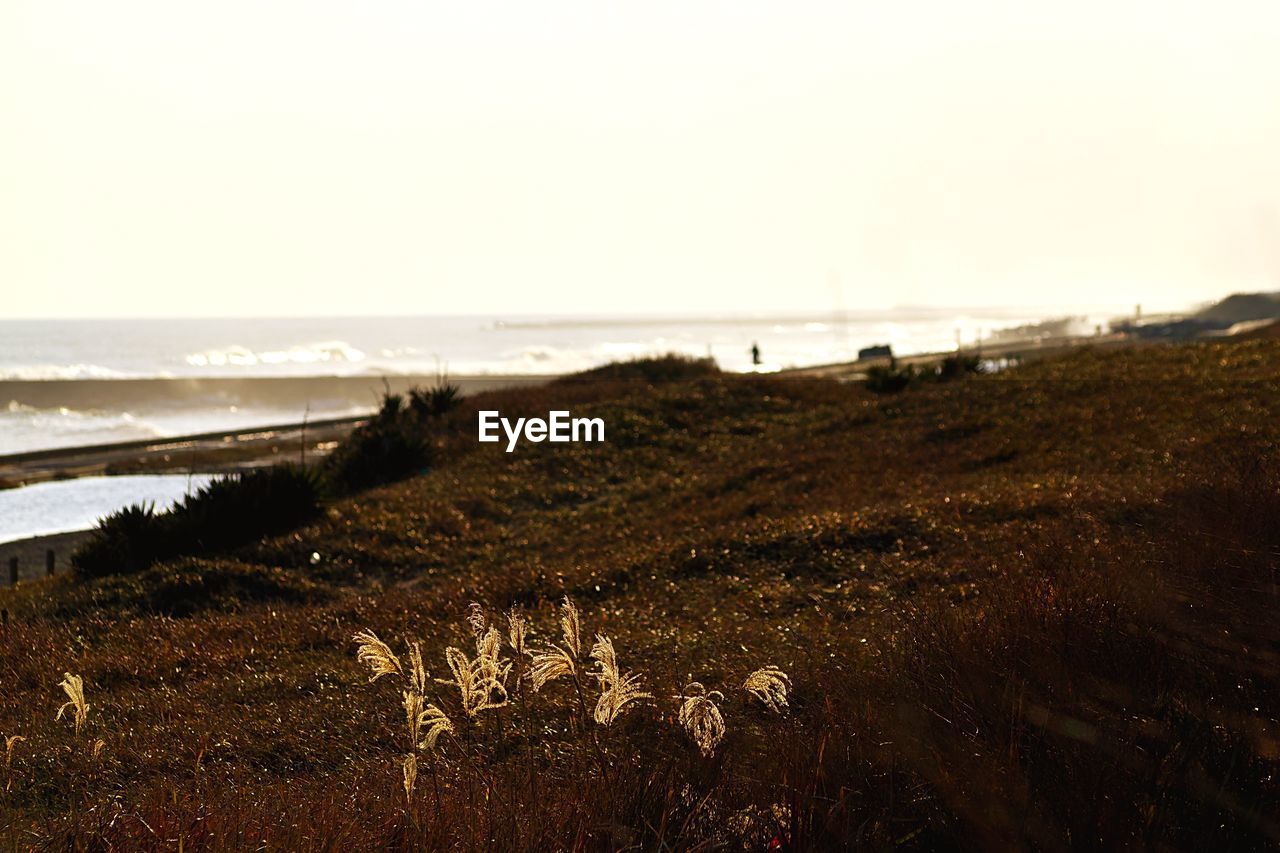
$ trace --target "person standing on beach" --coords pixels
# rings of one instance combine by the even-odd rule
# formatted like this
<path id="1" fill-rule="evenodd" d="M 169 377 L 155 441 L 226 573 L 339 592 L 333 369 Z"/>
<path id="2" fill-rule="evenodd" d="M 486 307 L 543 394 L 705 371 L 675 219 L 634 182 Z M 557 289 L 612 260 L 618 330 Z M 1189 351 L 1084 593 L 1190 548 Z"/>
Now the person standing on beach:
<path id="1" fill-rule="evenodd" d="M 757 342 L 753 342 L 751 349 L 752 362 L 754 366 L 761 366 L 761 352 Z"/>

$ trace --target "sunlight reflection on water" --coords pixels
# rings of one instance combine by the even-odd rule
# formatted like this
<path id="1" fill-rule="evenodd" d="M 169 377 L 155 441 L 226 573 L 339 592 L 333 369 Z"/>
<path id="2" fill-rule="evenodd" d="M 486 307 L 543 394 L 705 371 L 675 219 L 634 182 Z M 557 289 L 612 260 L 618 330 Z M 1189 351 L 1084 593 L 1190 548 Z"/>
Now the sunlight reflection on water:
<path id="1" fill-rule="evenodd" d="M 168 508 L 190 491 L 194 491 L 213 479 L 208 475 L 156 475 L 102 476 L 43 483 L 0 491 L 0 543 L 36 536 L 92 528 L 101 516 L 133 503 L 154 502 L 158 510 Z"/>

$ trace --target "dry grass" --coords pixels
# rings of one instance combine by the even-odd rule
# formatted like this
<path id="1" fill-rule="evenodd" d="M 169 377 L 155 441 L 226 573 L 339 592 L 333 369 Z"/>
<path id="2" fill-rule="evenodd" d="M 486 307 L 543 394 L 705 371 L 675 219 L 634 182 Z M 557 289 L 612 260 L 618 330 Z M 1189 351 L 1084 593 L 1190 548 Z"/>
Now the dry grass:
<path id="1" fill-rule="evenodd" d="M 1280 843 L 1277 592 L 1280 478 L 1268 463 L 1280 445 L 1280 344 L 1264 342 L 1083 354 L 1009 374 L 913 388 L 883 399 L 835 383 L 707 377 L 654 385 L 633 381 L 565 383 L 466 401 L 438 442 L 438 471 L 337 505 L 314 526 L 213 559 L 161 565 L 136 576 L 74 584 L 64 577 L 2 592 L 11 622 L 0 633 L 0 730 L 14 740 L 0 814 L 0 835 L 10 847 L 154 849 L 610 849 L 1073 848 L 1260 849 Z M 608 420 L 606 444 L 487 454 L 473 442 L 477 405 L 517 417 L 562 407 Z M 65 757 L 90 739 L 50 719 L 58 698 L 51 674 L 78 672 L 93 692 L 88 732 L 109 720 L 111 744 L 91 766 Z M 604 726 L 597 717 L 601 696 L 633 667 L 655 698 L 630 702 Z M 500 628 L 467 617 L 472 599 L 508 615 Z M 701 697 L 685 716 L 712 746 L 709 756 L 681 722 L 683 705 Z"/>
<path id="2" fill-rule="evenodd" d="M 76 735 L 79 735 L 88 717 L 89 706 L 84 696 L 83 681 L 81 677 L 65 672 L 63 681 L 58 685 L 68 697 L 68 701 L 60 706 L 56 714 L 56 719 L 60 720 L 65 712 L 70 708 Z"/>

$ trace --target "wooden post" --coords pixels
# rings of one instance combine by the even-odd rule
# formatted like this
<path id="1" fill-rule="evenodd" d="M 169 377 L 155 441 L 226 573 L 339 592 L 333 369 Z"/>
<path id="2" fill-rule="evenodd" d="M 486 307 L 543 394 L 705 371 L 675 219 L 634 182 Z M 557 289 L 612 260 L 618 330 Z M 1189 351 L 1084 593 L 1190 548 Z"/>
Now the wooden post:
<path id="1" fill-rule="evenodd" d="M 19 558 L 15 556 L 10 558 L 9 565 L 10 584 L 16 586 L 19 578 Z"/>
<path id="2" fill-rule="evenodd" d="M 55 573 L 55 551 L 52 549 L 47 549 L 46 554 L 46 567 L 48 576 L 53 576 Z"/>

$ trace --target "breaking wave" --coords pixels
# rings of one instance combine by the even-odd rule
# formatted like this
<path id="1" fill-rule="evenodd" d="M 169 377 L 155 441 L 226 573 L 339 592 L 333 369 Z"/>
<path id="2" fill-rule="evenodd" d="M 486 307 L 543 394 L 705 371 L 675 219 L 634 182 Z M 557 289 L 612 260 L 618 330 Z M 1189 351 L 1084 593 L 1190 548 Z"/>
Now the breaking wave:
<path id="1" fill-rule="evenodd" d="M 360 363 L 366 359 L 365 353 L 343 341 L 326 341 L 293 346 L 284 349 L 255 351 L 246 347 L 236 345 L 186 354 L 185 363 L 196 368 L 213 367 L 251 367 L 267 365 L 298 365 L 336 363 Z"/>
<path id="2" fill-rule="evenodd" d="M 0 381 L 32 381 L 141 378 L 142 374 L 134 374 L 93 364 L 77 364 L 61 365 L 44 364 L 40 365 L 24 365 L 9 367 L 0 367 Z"/>

